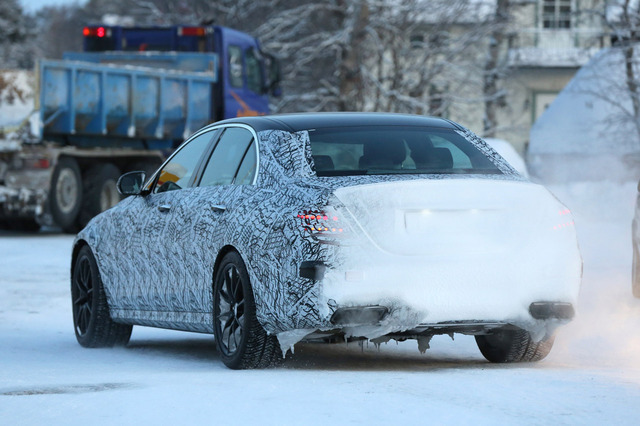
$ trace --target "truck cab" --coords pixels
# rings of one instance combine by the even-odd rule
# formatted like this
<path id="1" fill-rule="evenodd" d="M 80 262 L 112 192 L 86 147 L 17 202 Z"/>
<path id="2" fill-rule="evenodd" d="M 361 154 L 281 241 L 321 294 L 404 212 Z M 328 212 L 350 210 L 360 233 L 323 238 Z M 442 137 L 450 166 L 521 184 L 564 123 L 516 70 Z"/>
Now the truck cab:
<path id="1" fill-rule="evenodd" d="M 222 26 L 173 26 L 151 27 L 95 26 L 88 26 L 83 29 L 83 47 L 85 54 L 67 54 L 64 58 L 78 60 L 89 60 L 105 63 L 125 62 L 131 64 L 148 65 L 151 57 L 139 52 L 187 52 L 214 53 L 218 55 L 218 74 L 220 81 L 213 95 L 215 108 L 212 121 L 245 116 L 266 115 L 269 111 L 269 95 L 276 97 L 281 93 L 279 86 L 280 74 L 278 61 L 271 55 L 264 52 L 257 39 L 245 33 Z M 165 62 L 160 66 L 184 70 L 206 72 L 208 65 L 198 66 L 196 62 L 190 66 L 180 63 L 171 64 Z M 96 55 L 97 52 L 112 52 L 108 55 Z"/>

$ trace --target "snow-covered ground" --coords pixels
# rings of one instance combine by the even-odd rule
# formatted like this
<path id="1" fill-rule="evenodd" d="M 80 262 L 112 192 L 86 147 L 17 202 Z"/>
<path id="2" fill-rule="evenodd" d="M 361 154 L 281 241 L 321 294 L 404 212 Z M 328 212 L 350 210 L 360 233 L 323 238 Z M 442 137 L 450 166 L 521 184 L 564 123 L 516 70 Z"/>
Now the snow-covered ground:
<path id="1" fill-rule="evenodd" d="M 584 260 L 584 278 L 577 320 L 560 330 L 550 357 L 537 364 L 491 365 L 482 358 L 472 337 L 456 335 L 454 342 L 447 335 L 434 338 L 426 355 L 419 354 L 415 341 L 382 345 L 379 350 L 372 345 L 296 345 L 295 355 L 281 368 L 258 371 L 230 371 L 219 361 L 212 336 L 136 327 L 127 349 L 84 349 L 76 343 L 72 326 L 68 280 L 71 237 L 47 231 L 32 236 L 0 232 L 0 420 L 1 424 L 293 424 L 510 424 L 638 424 L 640 417 L 640 301 L 630 296 L 630 227 L 635 195 L 635 182 L 576 184 L 551 188 L 574 212 Z"/>

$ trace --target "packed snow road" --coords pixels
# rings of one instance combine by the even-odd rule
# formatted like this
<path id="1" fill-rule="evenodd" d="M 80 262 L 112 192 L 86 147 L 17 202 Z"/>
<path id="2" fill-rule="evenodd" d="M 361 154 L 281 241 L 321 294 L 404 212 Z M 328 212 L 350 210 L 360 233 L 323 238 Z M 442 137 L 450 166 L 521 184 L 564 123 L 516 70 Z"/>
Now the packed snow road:
<path id="1" fill-rule="evenodd" d="M 230 371 L 219 361 L 212 336 L 137 327 L 127 348 L 86 350 L 76 343 L 72 325 L 69 289 L 70 249 L 73 237 L 48 231 L 30 235 L 0 232 L 0 416 L 2 424 L 123 424 L 144 423 L 167 424 L 211 423 L 276 424 L 380 424 L 400 421 L 404 424 L 638 424 L 640 417 L 640 302 L 630 295 L 630 225 L 636 184 L 578 184 L 553 189 L 574 211 L 585 264 L 583 285 L 577 319 L 559 331 L 552 354 L 540 363 L 513 365 L 491 365 L 483 359 L 472 337 L 456 335 L 453 342 L 448 336 L 435 336 L 426 355 L 419 354 L 415 341 L 382 345 L 297 345 L 295 354 L 280 368 L 258 371 Z"/>

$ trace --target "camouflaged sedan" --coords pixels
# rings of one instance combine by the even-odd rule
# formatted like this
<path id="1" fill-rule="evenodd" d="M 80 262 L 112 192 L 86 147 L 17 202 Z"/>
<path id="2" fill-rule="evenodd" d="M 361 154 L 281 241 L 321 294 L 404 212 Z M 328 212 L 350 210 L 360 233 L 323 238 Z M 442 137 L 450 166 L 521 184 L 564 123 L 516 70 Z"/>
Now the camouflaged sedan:
<path id="1" fill-rule="evenodd" d="M 525 179 L 489 146 L 465 128 L 445 119 L 401 115 L 347 113 L 343 114 L 305 114 L 231 119 L 213 124 L 192 135 L 148 180 L 141 171 L 122 175 L 117 186 L 127 198 L 92 220 L 78 235 L 73 246 L 71 287 L 75 333 L 80 344 L 89 348 L 128 343 L 133 324 L 213 334 L 222 360 L 229 368 L 257 368 L 271 365 L 299 341 L 337 342 L 366 339 L 376 342 L 415 339 L 423 352 L 434 334 L 473 334 L 483 355 L 493 363 L 541 360 L 550 351 L 556 327 L 572 319 L 581 279 L 581 261 L 570 211 L 543 188 Z"/>

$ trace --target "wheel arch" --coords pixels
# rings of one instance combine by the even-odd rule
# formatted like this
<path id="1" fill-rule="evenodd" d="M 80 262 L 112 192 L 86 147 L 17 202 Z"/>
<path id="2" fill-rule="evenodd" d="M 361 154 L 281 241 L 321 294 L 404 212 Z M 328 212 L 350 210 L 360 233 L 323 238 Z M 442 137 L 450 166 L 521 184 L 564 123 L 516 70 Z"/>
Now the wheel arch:
<path id="1" fill-rule="evenodd" d="M 72 251 L 71 269 L 71 273 L 73 276 L 73 273 L 78 254 L 83 247 L 89 245 L 87 241 L 83 239 L 78 239 L 74 244 Z"/>
<path id="2" fill-rule="evenodd" d="M 218 254 L 214 263 L 212 278 L 212 289 L 215 284 L 215 277 L 222 260 L 228 253 L 232 252 L 236 252 L 243 260 L 245 259 L 240 252 L 235 246 L 229 244 L 224 246 L 219 250 Z M 245 264 L 246 266 L 246 261 Z"/>

